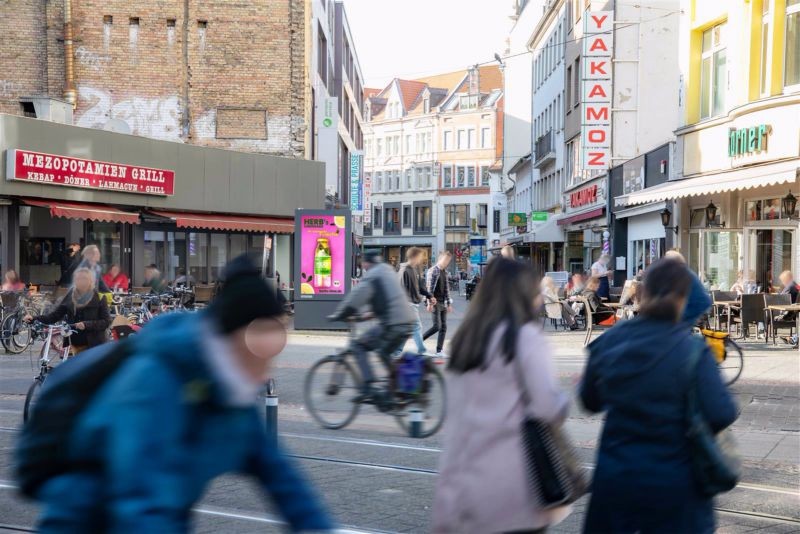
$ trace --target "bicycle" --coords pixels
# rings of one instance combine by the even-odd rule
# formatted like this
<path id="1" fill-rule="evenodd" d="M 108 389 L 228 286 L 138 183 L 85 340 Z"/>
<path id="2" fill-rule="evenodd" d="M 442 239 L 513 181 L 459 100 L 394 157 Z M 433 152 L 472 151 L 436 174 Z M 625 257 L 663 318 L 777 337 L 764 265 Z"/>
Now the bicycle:
<path id="1" fill-rule="evenodd" d="M 50 325 L 36 322 L 32 324 L 30 330 L 34 341 L 40 339 L 44 341 L 40 352 L 39 363 L 39 372 L 28 389 L 25 400 L 23 411 L 23 422 L 27 422 L 32 412 L 42 386 L 48 374 L 53 368 L 51 364 L 56 356 L 62 362 L 70 358 L 71 345 L 65 345 L 64 340 L 76 332 L 71 325 L 61 322 Z"/>
<path id="2" fill-rule="evenodd" d="M 714 330 L 706 328 L 702 328 L 698 330 L 703 336 L 706 343 L 709 347 L 716 360 L 725 385 L 729 386 L 736 382 L 741 375 L 743 370 L 743 350 L 736 342 L 731 339 L 728 332 Z"/>
<path id="3" fill-rule="evenodd" d="M 316 422 L 326 429 L 341 429 L 350 424 L 357 416 L 363 404 L 375 404 L 374 400 L 356 402 L 364 386 L 363 379 L 357 371 L 357 363 L 352 347 L 357 331 L 355 324 L 364 318 L 349 319 L 349 344 L 337 353 L 324 357 L 315 363 L 307 373 L 304 386 L 304 397 L 306 406 Z M 376 407 L 379 411 L 393 415 L 401 428 L 410 435 L 412 431 L 412 417 L 420 416 L 422 420 L 418 437 L 430 437 L 442 427 L 446 412 L 446 402 L 444 377 L 431 357 L 422 356 L 422 372 L 415 387 L 409 388 L 406 380 L 401 380 L 399 369 L 399 358 L 380 357 L 388 375 L 378 380 L 379 390 L 386 394 L 387 400 Z"/>
<path id="4" fill-rule="evenodd" d="M 28 305 L 26 301 L 29 296 L 26 290 L 22 292 L 3 292 L 3 319 L 0 325 L 0 342 L 8 353 L 15 354 L 19 354 L 29 347 L 33 341 L 30 325 L 22 320 L 28 314 L 38 314 L 40 310 L 41 306 Z M 14 299 L 14 303 L 6 306 L 5 302 L 10 299 Z M 35 313 L 30 311 L 35 309 Z"/>

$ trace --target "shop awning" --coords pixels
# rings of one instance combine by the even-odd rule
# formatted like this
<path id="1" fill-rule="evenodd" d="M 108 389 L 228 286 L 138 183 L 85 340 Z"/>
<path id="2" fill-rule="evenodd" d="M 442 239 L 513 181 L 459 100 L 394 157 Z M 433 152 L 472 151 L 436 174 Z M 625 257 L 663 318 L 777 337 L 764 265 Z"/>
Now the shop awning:
<path id="1" fill-rule="evenodd" d="M 261 233 L 269 233 L 290 234 L 294 232 L 294 219 L 289 219 L 204 213 L 175 212 L 151 210 L 149 213 L 175 221 L 179 228 L 186 228 L 233 231 L 241 231 Z"/>
<path id="2" fill-rule="evenodd" d="M 795 182 L 797 178 L 798 167 L 797 159 L 769 165 L 763 165 L 670 182 L 615 198 L 616 206 L 626 206 L 696 196 L 701 196 L 746 189 Z"/>
<path id="3" fill-rule="evenodd" d="M 533 225 L 531 229 L 525 237 L 523 241 L 531 243 L 557 243 L 564 242 L 565 238 L 564 233 L 564 229 L 557 225 L 559 219 L 551 218 L 546 222 Z"/>
<path id="4" fill-rule="evenodd" d="M 558 225 L 562 226 L 602 216 L 605 210 L 606 209 L 601 207 L 590 211 L 574 215 L 569 217 L 563 218 L 558 220 Z"/>
<path id="5" fill-rule="evenodd" d="M 21 199 L 27 206 L 49 208 L 51 216 L 82 220 L 87 220 L 136 224 L 140 224 L 140 217 L 138 213 L 126 211 L 106 205 L 59 201 L 25 199 Z"/>

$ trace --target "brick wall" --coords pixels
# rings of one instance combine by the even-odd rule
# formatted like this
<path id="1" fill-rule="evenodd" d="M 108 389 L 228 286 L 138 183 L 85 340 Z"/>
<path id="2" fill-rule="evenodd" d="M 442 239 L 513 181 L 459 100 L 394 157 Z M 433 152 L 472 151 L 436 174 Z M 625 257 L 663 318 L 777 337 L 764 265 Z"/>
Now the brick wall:
<path id="1" fill-rule="evenodd" d="M 75 81 L 79 94 L 74 116 L 75 125 L 100 128 L 111 118 L 126 121 L 133 134 L 195 144 L 300 157 L 304 155 L 305 120 L 304 115 L 305 0 L 261 0 L 257 2 L 227 0 L 72 0 L 75 47 Z M 18 37 L 9 48 L 4 40 L 0 53 L 0 95 L 0 112 L 20 113 L 17 97 L 27 94 L 46 94 L 61 99 L 64 85 L 63 24 L 63 0 L 0 0 L 0 34 Z M 231 114 L 231 109 L 248 110 L 238 122 Z M 217 124 L 218 113 L 224 123 Z"/>

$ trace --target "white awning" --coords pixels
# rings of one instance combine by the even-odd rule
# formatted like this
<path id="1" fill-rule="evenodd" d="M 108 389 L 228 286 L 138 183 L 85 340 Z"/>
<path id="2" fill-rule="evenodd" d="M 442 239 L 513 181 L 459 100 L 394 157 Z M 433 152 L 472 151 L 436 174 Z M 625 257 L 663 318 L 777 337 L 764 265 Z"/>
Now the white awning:
<path id="1" fill-rule="evenodd" d="M 557 224 L 557 219 L 550 214 L 547 222 L 538 224 L 534 224 L 531 229 L 524 237 L 524 243 L 535 243 L 564 242 L 565 238 L 563 228 Z"/>
<path id="2" fill-rule="evenodd" d="M 654 187 L 648 188 L 626 195 L 616 197 L 615 202 L 616 206 L 627 206 L 694 196 L 700 196 L 745 189 L 796 182 L 799 163 L 798 159 L 788 161 L 740 169 L 676 181 L 671 181 Z"/>

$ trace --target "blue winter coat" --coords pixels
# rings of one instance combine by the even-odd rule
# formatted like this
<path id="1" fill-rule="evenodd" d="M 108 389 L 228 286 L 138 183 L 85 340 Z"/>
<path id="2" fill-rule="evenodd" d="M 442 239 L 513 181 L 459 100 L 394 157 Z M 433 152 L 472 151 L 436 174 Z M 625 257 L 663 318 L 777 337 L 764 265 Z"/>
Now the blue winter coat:
<path id="1" fill-rule="evenodd" d="M 693 271 L 689 271 L 692 277 L 692 281 L 685 309 L 682 318 L 684 322 L 694 326 L 702 316 L 706 314 L 712 305 L 712 301 L 708 293 L 697 275 Z"/>
<path id="2" fill-rule="evenodd" d="M 202 357 L 202 322 L 197 314 L 173 314 L 157 319 L 146 327 L 135 342 L 135 354 L 118 369 L 80 419 L 68 445 L 73 461 L 102 465 L 103 472 L 93 468 L 60 476 L 44 484 L 38 496 L 44 505 L 40 528 L 43 533 L 115 532 L 126 533 L 172 533 L 189 531 L 190 509 L 201 497 L 212 479 L 224 473 L 235 472 L 253 475 L 273 500 L 294 531 L 332 529 L 332 524 L 321 504 L 297 470 L 276 446 L 270 444 L 255 407 L 237 408 L 224 403 L 223 392 Z"/>
<path id="3" fill-rule="evenodd" d="M 735 404 L 722 382 L 715 360 L 701 339 L 689 336 L 685 325 L 639 317 L 619 324 L 591 343 L 588 364 L 580 386 L 580 398 L 585 408 L 592 412 L 606 412 L 585 527 L 587 533 L 704 533 L 714 532 L 713 501 L 700 495 L 693 481 L 686 431 L 686 410 L 689 375 L 687 361 L 692 350 L 703 350 L 697 367 L 698 403 L 711 428 L 716 432 L 732 424 L 737 416 Z"/>

